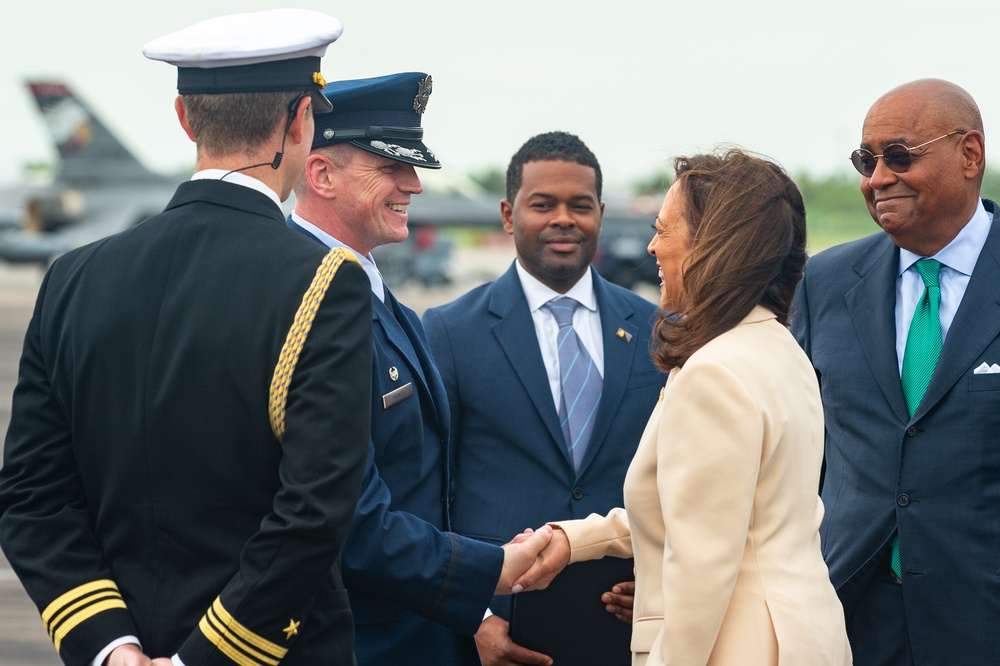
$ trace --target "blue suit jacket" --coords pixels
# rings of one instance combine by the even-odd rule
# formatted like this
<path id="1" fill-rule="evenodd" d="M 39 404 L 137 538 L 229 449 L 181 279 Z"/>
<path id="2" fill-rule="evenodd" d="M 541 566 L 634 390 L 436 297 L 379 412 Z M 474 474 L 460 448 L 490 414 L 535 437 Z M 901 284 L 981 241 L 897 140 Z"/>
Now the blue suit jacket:
<path id="1" fill-rule="evenodd" d="M 514 265 L 496 281 L 475 289 L 450 304 L 428 310 L 422 319 L 447 389 L 451 408 L 453 449 L 456 460 L 452 522 L 456 532 L 494 543 L 504 543 L 527 527 L 536 528 L 548 521 L 581 518 L 593 512 L 603 513 L 623 503 L 623 480 L 644 428 L 666 379 L 649 359 L 649 340 L 656 307 L 633 293 L 606 281 L 591 269 L 602 324 L 605 360 L 603 392 L 591 440 L 578 473 L 574 470 L 565 443 L 529 308 Z M 497 598 L 491 608 L 505 618 L 509 613 L 509 598 Z"/>
<path id="2" fill-rule="evenodd" d="M 359 666 L 403 663 L 458 664 L 468 639 L 477 630 L 496 585 L 504 559 L 501 548 L 443 532 L 449 528 L 447 500 L 449 411 L 443 383 L 428 351 L 426 339 L 417 315 L 387 291 L 385 304 L 372 294 L 373 326 L 372 441 L 362 494 L 343 553 L 343 573 L 356 623 L 355 645 Z M 393 390 L 409 396 L 394 403 Z M 314 237 L 289 219 L 289 227 Z"/>
<path id="3" fill-rule="evenodd" d="M 814 364 L 820 381 L 826 422 L 826 470 L 821 492 L 826 510 L 821 529 L 824 555 L 848 616 L 853 612 L 867 580 L 852 580 L 867 575 L 872 561 L 881 556 L 893 532 L 898 530 L 904 576 L 902 592 L 915 664 L 994 663 L 1000 654 L 1000 635 L 995 630 L 1000 617 L 1000 374 L 972 374 L 981 363 L 1000 363 L 1000 226 L 996 218 L 951 326 L 931 382 L 913 418 L 909 417 L 902 391 L 895 347 L 895 283 L 898 266 L 898 248 L 882 233 L 828 250 L 810 259 L 796 296 L 792 330 Z M 856 655 L 869 649 L 851 639 Z M 994 202 L 983 200 L 988 211 L 998 212 Z"/>

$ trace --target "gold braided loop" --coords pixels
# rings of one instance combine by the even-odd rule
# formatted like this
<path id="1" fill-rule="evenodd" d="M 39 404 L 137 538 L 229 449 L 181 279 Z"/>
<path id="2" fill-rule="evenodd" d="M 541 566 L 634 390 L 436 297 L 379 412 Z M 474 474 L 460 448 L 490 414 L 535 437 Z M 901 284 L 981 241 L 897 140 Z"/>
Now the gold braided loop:
<path id="1" fill-rule="evenodd" d="M 271 381 L 269 397 L 269 413 L 272 430 L 278 441 L 282 441 L 285 428 L 285 416 L 288 391 L 301 351 L 307 338 L 317 311 L 339 267 L 345 260 L 360 265 L 353 253 L 343 248 L 333 248 L 327 254 L 318 268 L 312 282 L 303 297 L 280 353 Z"/>

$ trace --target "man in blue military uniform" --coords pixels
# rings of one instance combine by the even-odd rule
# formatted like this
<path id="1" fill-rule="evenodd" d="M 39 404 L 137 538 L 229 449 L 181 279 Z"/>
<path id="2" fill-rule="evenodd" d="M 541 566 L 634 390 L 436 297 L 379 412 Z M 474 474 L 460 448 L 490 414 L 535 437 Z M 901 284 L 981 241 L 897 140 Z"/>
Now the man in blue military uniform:
<path id="1" fill-rule="evenodd" d="M 421 117 L 431 96 L 431 76 L 415 72 L 331 84 L 325 91 L 335 111 L 318 120 L 313 149 L 296 190 L 296 207 L 287 224 L 326 246 L 350 248 L 364 267 L 370 280 L 373 312 L 372 449 L 362 497 L 344 552 L 344 573 L 356 626 L 356 647 L 359 664 L 375 666 L 390 664 L 457 664 L 472 647 L 470 637 L 476 632 L 494 592 L 509 593 L 512 579 L 529 566 L 546 537 L 541 534 L 508 550 L 448 533 L 448 447 L 450 416 L 444 386 L 430 355 L 421 323 L 414 312 L 401 304 L 384 284 L 370 253 L 375 247 L 407 239 L 407 205 L 422 189 L 414 167 L 439 168 L 441 164 L 422 141 Z"/>
<path id="2" fill-rule="evenodd" d="M 178 65 L 177 117 L 197 146 L 197 170 L 191 181 L 181 185 L 165 211 L 132 229 L 69 253 L 54 262 L 43 282 L 26 336 L 0 477 L 0 544 L 35 604 L 63 662 L 74 665 L 170 665 L 233 664 L 244 666 L 352 664 L 352 621 L 337 562 L 360 491 L 369 434 L 370 306 L 364 274 L 350 255 L 321 248 L 286 229 L 279 202 L 289 195 L 310 151 L 315 113 L 330 109 L 321 92 L 320 57 L 342 31 L 338 20 L 313 11 L 277 10 L 212 19 L 146 45 L 146 56 Z"/>

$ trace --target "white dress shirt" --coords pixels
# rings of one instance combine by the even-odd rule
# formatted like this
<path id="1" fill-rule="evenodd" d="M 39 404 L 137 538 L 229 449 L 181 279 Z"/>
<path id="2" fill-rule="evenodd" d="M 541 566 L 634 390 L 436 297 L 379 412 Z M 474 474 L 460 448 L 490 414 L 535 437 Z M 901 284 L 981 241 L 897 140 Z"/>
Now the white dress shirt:
<path id="1" fill-rule="evenodd" d="M 195 172 L 192 176 L 190 180 L 217 180 L 250 188 L 262 193 L 269 197 L 280 209 L 281 201 L 277 193 L 263 182 L 244 173 L 240 172 L 227 171 L 222 169 L 206 169 Z"/>
<path id="2" fill-rule="evenodd" d="M 952 322 L 963 298 L 977 260 L 984 246 L 992 224 L 992 217 L 985 209 L 980 199 L 973 217 L 950 243 L 931 257 L 941 263 L 939 282 L 941 293 L 939 312 L 943 344 L 946 338 Z M 896 329 L 896 348 L 899 371 L 901 376 L 908 331 L 917 305 L 924 291 L 924 284 L 914 264 L 923 257 L 899 247 L 899 270 L 896 281 L 895 325 Z"/>
<path id="3" fill-rule="evenodd" d="M 383 279 L 371 255 L 364 256 L 324 231 L 315 225 L 309 222 L 293 211 L 291 215 L 294 222 L 309 231 L 322 241 L 328 248 L 343 248 L 349 250 L 357 257 L 370 281 L 372 291 L 384 304 L 385 298 L 385 289 Z"/>

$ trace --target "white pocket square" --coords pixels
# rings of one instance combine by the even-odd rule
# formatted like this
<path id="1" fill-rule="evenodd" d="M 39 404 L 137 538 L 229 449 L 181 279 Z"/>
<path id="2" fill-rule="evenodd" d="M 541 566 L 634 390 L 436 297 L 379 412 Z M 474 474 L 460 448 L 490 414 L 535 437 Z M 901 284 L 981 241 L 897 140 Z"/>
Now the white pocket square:
<path id="1" fill-rule="evenodd" d="M 991 365 L 985 362 L 984 361 L 981 365 L 974 369 L 973 374 L 1000 374 L 1000 365 L 994 363 Z"/>

